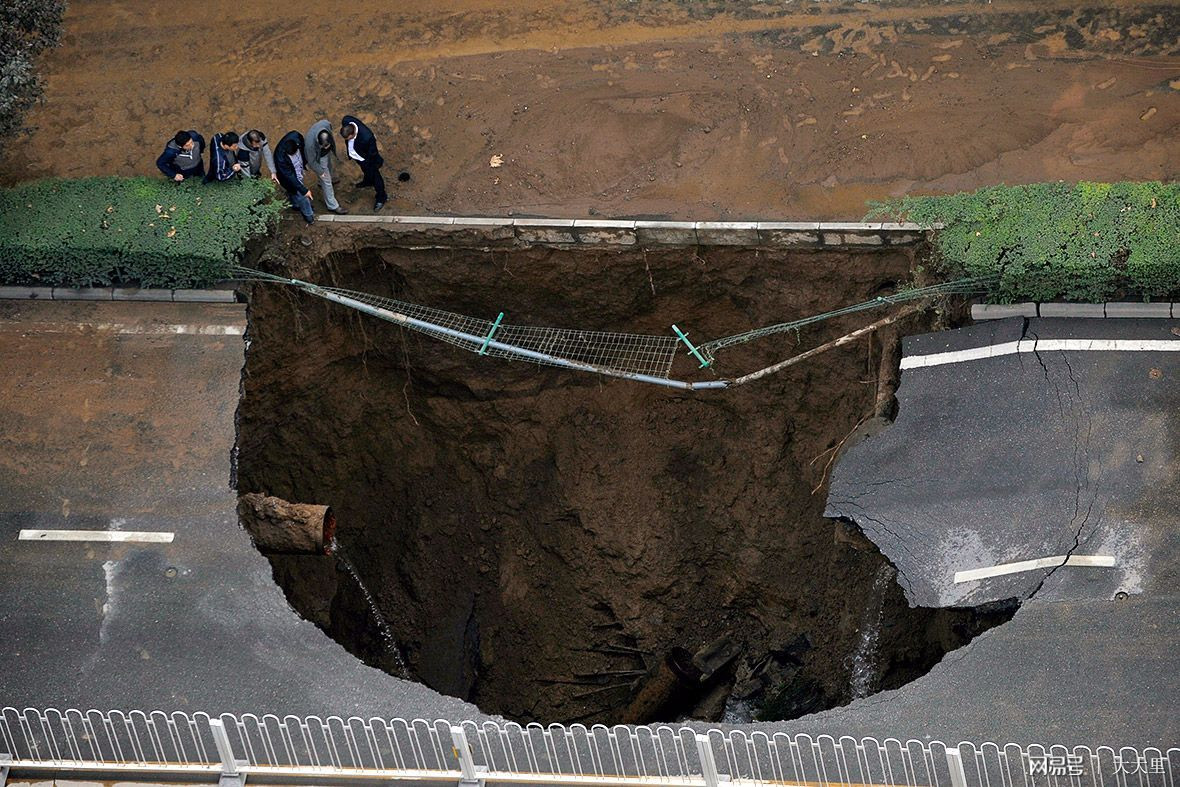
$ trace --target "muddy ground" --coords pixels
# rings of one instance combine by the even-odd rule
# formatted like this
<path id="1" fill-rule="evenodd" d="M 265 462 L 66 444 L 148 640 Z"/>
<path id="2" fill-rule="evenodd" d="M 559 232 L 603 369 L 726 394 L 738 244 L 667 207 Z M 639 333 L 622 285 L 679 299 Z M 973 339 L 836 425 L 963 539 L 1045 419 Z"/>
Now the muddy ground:
<path id="1" fill-rule="evenodd" d="M 838 445 L 891 394 L 880 386 L 879 363 L 897 364 L 893 337 L 867 339 L 735 392 L 690 393 L 478 356 L 275 285 L 261 285 L 251 293 L 249 346 L 240 417 L 239 489 L 333 506 L 344 555 L 372 594 L 383 622 L 376 621 L 346 567 L 332 558 L 276 558 L 276 575 L 297 608 L 371 663 L 397 671 L 400 656 L 426 684 L 512 718 L 544 721 L 724 718 L 741 721 L 763 706 L 768 717 L 792 717 L 911 680 L 998 617 L 980 619 L 968 610 L 911 610 L 877 549 L 842 524 L 823 518 L 828 467 Z M 509 313 L 515 323 L 663 333 L 673 320 L 702 339 L 866 299 L 909 272 L 914 248 L 862 252 L 725 249 L 623 251 L 396 249 L 378 231 L 336 232 L 309 252 L 295 242 L 272 250 L 264 265 L 290 265 L 291 274 L 469 314 Z M 668 703 L 633 709 L 650 673 L 676 649 L 696 653 L 711 646 L 734 649 L 707 685 L 678 689 Z M 720 373 L 749 371 L 797 352 L 796 338 L 781 337 L 723 353 Z M 862 314 L 801 335 L 808 347 L 866 322 Z M 906 321 L 904 330 L 929 329 L 937 313 Z M 399 647 L 396 657 L 381 639 L 385 621 Z M 692 374 L 693 365 L 678 361 L 675 373 Z"/>
<path id="2" fill-rule="evenodd" d="M 31 118 L 37 135 L 5 146 L 0 163 L 0 183 L 52 175 L 156 173 L 152 162 L 177 127 L 214 131 L 258 126 L 277 138 L 292 127 L 304 132 L 317 117 L 356 112 L 378 133 L 391 171 L 408 168 L 414 180 L 394 190 L 394 212 L 633 216 L 851 218 L 862 216 L 866 198 L 1041 180 L 1173 179 L 1179 172 L 1175 141 L 1180 115 L 1180 4 L 1157 2 L 1039 2 L 783 3 L 419 0 L 391 4 L 369 0 L 337 6 L 219 0 L 188 5 L 184 14 L 152 0 L 90 0 L 69 5 L 64 46 L 49 56 L 47 101 Z M 371 209 L 371 196 L 344 187 L 345 202 L 357 210 Z M 503 156 L 503 167 L 488 167 L 492 155 Z"/>

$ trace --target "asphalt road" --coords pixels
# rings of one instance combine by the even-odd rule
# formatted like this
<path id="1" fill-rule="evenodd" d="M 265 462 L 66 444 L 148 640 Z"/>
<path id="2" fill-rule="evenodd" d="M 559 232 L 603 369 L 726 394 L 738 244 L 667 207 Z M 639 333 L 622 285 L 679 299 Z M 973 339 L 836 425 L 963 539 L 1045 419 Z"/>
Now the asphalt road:
<path id="1" fill-rule="evenodd" d="M 478 717 L 476 708 L 366 666 L 293 611 L 272 578 L 270 566 L 238 524 L 230 473 L 243 353 L 244 305 L 7 302 L 0 308 L 0 482 L 0 706 L 439 717 Z M 26 528 L 174 533 L 173 543 L 28 542 L 17 538 Z M 175 326 L 205 332 L 175 333 Z"/>
<path id="2" fill-rule="evenodd" d="M 1053 348 L 1060 339 L 1180 341 L 1180 321 L 1011 319 L 906 340 L 904 359 L 1036 340 L 1023 352 L 940 365 L 903 367 L 896 423 L 848 449 L 835 470 L 826 514 L 854 520 L 899 569 L 899 579 L 912 605 L 973 605 L 1012 597 L 1023 601 L 1014 618 L 950 654 L 928 674 L 910 685 L 778 727 L 811 732 L 834 730 L 860 735 L 1005 741 L 1045 740 L 1068 744 L 1173 745 L 1180 741 L 1180 466 L 1180 353 L 1160 351 L 1079 351 Z M 1113 558 L 1114 566 L 1054 566 L 957 583 L 954 573 L 1032 559 L 1073 554 Z"/>

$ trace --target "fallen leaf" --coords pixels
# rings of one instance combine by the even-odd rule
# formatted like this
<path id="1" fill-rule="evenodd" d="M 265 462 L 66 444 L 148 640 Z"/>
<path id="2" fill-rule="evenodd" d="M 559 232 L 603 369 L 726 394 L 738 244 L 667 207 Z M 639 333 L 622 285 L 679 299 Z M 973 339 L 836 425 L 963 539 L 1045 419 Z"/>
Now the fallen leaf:
<path id="1" fill-rule="evenodd" d="M 175 236 L 177 231 L 176 231 L 175 227 L 173 227 L 166 233 L 166 237 L 167 237 L 171 238 Z"/>
<path id="2" fill-rule="evenodd" d="M 503 156 L 499 154 L 496 154 L 490 157 L 489 166 L 492 168 L 500 168 L 503 164 Z"/>
<path id="3" fill-rule="evenodd" d="M 155 207 L 155 211 L 158 213 L 162 212 L 163 208 L 164 207 L 160 204 L 156 204 Z"/>
<path id="4" fill-rule="evenodd" d="M 1157 110 L 1156 106 L 1150 106 L 1140 117 L 1140 121 L 1145 121 L 1149 119 L 1156 114 Z"/>

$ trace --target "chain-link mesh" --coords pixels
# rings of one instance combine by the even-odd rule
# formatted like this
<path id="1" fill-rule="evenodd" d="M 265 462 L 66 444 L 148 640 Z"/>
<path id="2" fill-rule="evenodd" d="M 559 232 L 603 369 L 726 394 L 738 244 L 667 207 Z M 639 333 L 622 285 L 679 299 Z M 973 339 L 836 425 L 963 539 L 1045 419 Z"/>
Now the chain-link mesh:
<path id="1" fill-rule="evenodd" d="M 279 282 L 299 287 L 313 294 L 329 294 L 386 312 L 391 321 L 467 350 L 495 357 L 528 360 L 539 364 L 563 365 L 563 361 L 591 365 L 603 371 L 645 375 L 668 379 L 680 340 L 674 336 L 657 336 L 505 324 L 353 290 L 322 286 L 239 267 L 236 272 L 245 279 Z M 875 308 L 938 296 L 985 292 L 992 279 L 973 278 L 925 287 L 914 288 L 809 317 L 756 329 L 700 344 L 696 348 L 707 361 L 712 362 L 718 350 L 801 328 L 835 317 Z"/>

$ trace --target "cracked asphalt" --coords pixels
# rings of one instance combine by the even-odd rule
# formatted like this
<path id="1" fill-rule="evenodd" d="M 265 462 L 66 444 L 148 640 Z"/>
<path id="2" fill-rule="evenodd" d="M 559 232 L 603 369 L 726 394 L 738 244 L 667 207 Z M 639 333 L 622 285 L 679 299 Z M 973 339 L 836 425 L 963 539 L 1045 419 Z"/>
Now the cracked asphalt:
<path id="1" fill-rule="evenodd" d="M 1023 602 L 1014 619 L 951 654 L 927 676 L 907 686 L 788 726 L 809 731 L 823 724 L 878 734 L 1018 740 L 1032 738 L 1063 742 L 1173 745 L 1180 740 L 1178 676 L 1180 669 L 1180 431 L 1176 352 L 1042 350 L 1034 344 L 1032 351 L 902 371 L 897 418 L 890 427 L 848 448 L 834 471 L 826 515 L 854 520 L 896 566 L 910 604 L 926 606 L 975 605 L 1012 598 Z M 1180 320 L 1009 319 L 904 340 L 903 356 L 927 355 L 1030 339 L 1177 339 Z M 1046 568 L 956 583 L 955 572 L 1048 557 L 1061 557 Z M 1064 565 L 1069 555 L 1113 556 L 1114 567 Z"/>

